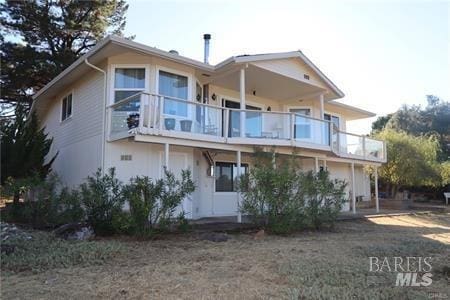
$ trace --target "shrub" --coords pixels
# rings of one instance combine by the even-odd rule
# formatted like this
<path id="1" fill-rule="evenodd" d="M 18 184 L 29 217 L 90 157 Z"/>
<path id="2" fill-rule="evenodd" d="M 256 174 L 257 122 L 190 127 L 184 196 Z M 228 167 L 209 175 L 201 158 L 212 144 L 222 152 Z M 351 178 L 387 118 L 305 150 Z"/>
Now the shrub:
<path id="1" fill-rule="evenodd" d="M 79 196 L 78 191 L 72 191 L 65 187 L 62 187 L 59 178 L 53 174 L 46 180 L 38 180 L 35 178 L 30 178 L 26 181 L 31 184 L 23 188 L 21 194 L 24 194 L 25 202 L 16 202 L 9 206 L 5 217 L 6 221 L 28 224 L 36 228 L 52 228 L 66 223 L 79 222 L 84 219 L 84 213 Z"/>
<path id="2" fill-rule="evenodd" d="M 307 227 L 313 227 L 317 228 L 326 224 L 331 226 L 342 207 L 344 200 L 344 193 L 345 183 L 341 181 L 331 181 L 327 172 L 320 172 L 316 174 L 312 172 L 302 173 L 296 162 L 296 155 L 281 156 L 273 152 L 265 152 L 257 151 L 255 154 L 254 165 L 247 174 L 241 176 L 238 185 L 243 198 L 240 209 L 242 213 L 249 215 L 255 224 L 265 227 L 275 233 L 285 233 Z"/>
<path id="3" fill-rule="evenodd" d="M 174 214 L 177 208 L 181 203 L 183 199 L 194 191 L 195 187 L 189 170 L 183 170 L 181 180 L 177 180 L 172 172 L 164 169 L 164 178 L 153 180 L 146 176 L 133 178 L 128 185 L 123 188 L 124 198 L 128 200 L 130 205 L 130 213 L 133 233 L 140 235 L 146 235 L 150 234 L 156 230 L 165 230 L 177 220 L 183 225 L 184 215 L 174 220 Z"/>
<path id="4" fill-rule="evenodd" d="M 89 176 L 86 183 L 80 184 L 80 194 L 82 202 L 84 205 L 88 221 L 92 226 L 97 235 L 106 235 L 116 233 L 123 224 L 118 220 L 122 217 L 122 213 L 123 200 L 121 190 L 121 183 L 116 177 L 114 168 L 110 168 L 103 176 L 100 169 L 97 170 L 93 177 Z"/>

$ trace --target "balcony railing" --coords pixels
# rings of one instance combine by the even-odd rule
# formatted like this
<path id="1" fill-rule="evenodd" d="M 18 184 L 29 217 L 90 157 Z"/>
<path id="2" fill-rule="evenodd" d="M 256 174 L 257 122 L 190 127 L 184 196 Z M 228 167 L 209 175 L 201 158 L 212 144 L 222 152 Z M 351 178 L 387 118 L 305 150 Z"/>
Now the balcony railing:
<path id="1" fill-rule="evenodd" d="M 122 100 L 110 106 L 110 116 L 111 120 L 110 129 L 111 136 L 128 134 L 131 130 L 143 134 L 158 134 L 181 137 L 189 139 L 212 140 L 223 142 L 240 144 L 271 145 L 289 145 L 314 149 L 329 150 L 339 156 L 377 161 L 385 161 L 385 147 L 384 142 L 363 136 L 342 132 L 330 121 L 318 119 L 296 113 L 253 110 L 245 110 L 219 107 L 178 98 L 146 93 L 139 93 Z"/>

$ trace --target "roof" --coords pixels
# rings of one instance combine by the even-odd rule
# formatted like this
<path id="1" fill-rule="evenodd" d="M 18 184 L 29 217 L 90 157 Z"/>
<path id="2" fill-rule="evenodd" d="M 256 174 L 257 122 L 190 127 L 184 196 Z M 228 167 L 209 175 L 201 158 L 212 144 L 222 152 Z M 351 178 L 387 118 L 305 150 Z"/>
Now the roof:
<path id="1" fill-rule="evenodd" d="M 111 44 L 130 49 L 141 53 L 154 55 L 166 59 L 194 67 L 207 72 L 213 72 L 218 71 L 230 64 L 239 64 L 259 61 L 264 60 L 272 60 L 290 58 L 299 58 L 316 72 L 321 79 L 325 82 L 335 94 L 342 98 L 345 94 L 328 78 L 300 51 L 247 55 L 233 56 L 221 62 L 214 66 L 209 64 L 176 54 L 135 42 L 131 40 L 112 35 L 101 41 L 89 51 L 73 63 L 34 95 L 32 99 L 38 99 L 59 84 L 57 83 L 68 76 L 84 65 L 84 61 L 95 57 L 105 50 Z"/>

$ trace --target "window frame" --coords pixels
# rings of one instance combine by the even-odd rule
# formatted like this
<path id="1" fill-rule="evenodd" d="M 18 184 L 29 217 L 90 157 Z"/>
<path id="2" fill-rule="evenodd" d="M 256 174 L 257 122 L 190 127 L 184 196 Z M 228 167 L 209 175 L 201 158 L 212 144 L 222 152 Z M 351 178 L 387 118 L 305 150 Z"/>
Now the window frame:
<path id="1" fill-rule="evenodd" d="M 60 123 L 62 123 L 72 119 L 73 115 L 73 110 L 74 90 L 71 90 L 71 91 L 65 94 L 64 95 L 61 99 L 60 102 L 61 107 L 60 108 Z M 63 114 L 64 100 L 68 98 L 70 96 L 71 96 L 70 107 L 70 115 L 66 115 L 65 119 L 64 117 L 63 119 Z M 66 105 L 66 112 L 67 110 L 67 103 Z"/>
<path id="2" fill-rule="evenodd" d="M 339 122 L 338 130 L 339 129 L 340 131 L 341 127 L 342 119 L 340 114 L 333 113 L 328 111 L 324 111 L 324 115 L 323 118 L 325 121 L 325 115 L 329 115 L 330 116 L 330 120 L 328 121 L 333 122 L 332 119 L 333 117 L 338 118 Z"/>
<path id="3" fill-rule="evenodd" d="M 149 93 L 149 89 L 150 85 L 149 84 L 151 79 L 150 76 L 150 64 L 111 64 L 110 88 L 109 104 L 112 105 L 115 103 L 115 91 L 132 91 L 139 90 L 139 92 L 145 92 Z M 115 79 L 116 69 L 145 69 L 144 76 L 144 88 L 115 88 Z"/>
<path id="4" fill-rule="evenodd" d="M 309 110 L 309 115 L 306 115 L 306 117 L 314 118 L 314 111 L 312 106 L 287 106 L 287 111 L 290 113 L 292 113 L 291 109 Z M 313 138 L 313 126 L 311 120 L 311 119 L 306 118 L 304 119 L 308 121 L 306 122 L 302 122 L 301 125 L 309 125 L 309 137 L 307 138 L 298 138 L 295 140 L 302 141 L 311 141 Z M 293 123 L 297 124 L 296 122 Z"/>
<path id="5" fill-rule="evenodd" d="M 155 72 L 155 94 L 162 96 L 165 96 L 169 98 L 172 96 L 164 95 L 159 94 L 159 83 L 160 71 L 161 71 L 175 75 L 182 76 L 187 78 L 187 95 L 186 102 L 196 103 L 196 100 L 194 100 L 195 96 L 193 98 L 193 92 L 196 88 L 192 86 L 197 82 L 193 77 L 192 73 L 182 71 L 177 69 L 170 68 L 160 65 L 156 65 Z M 186 119 L 191 120 L 192 113 L 192 105 L 187 104 L 187 111 L 186 109 L 187 115 L 185 116 L 175 115 L 164 113 L 164 115 L 176 118 L 177 119 Z"/>
<path id="6" fill-rule="evenodd" d="M 214 193 L 222 194 L 227 193 L 233 193 L 233 194 L 237 193 L 237 191 L 233 189 L 235 188 L 235 175 L 233 169 L 234 171 L 234 166 L 235 164 L 237 169 L 237 162 L 227 161 L 215 161 L 214 164 L 214 169 L 215 167 L 214 174 Z M 232 185 L 232 189 L 234 190 L 229 191 L 217 191 L 217 177 L 218 173 L 216 170 L 217 164 L 227 164 L 231 165 L 231 172 L 232 178 L 231 177 Z M 248 173 L 250 167 L 248 163 L 242 163 L 241 161 L 241 167 L 242 167 L 246 168 L 244 172 Z"/>

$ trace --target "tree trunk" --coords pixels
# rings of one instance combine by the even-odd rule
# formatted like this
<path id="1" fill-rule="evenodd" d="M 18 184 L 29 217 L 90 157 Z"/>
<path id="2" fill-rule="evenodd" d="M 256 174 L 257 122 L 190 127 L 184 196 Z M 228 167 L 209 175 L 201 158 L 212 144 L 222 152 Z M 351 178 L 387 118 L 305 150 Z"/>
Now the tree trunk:
<path id="1" fill-rule="evenodd" d="M 14 204 L 18 204 L 20 199 L 20 194 L 19 192 L 15 192 L 13 198 L 13 202 Z"/>

